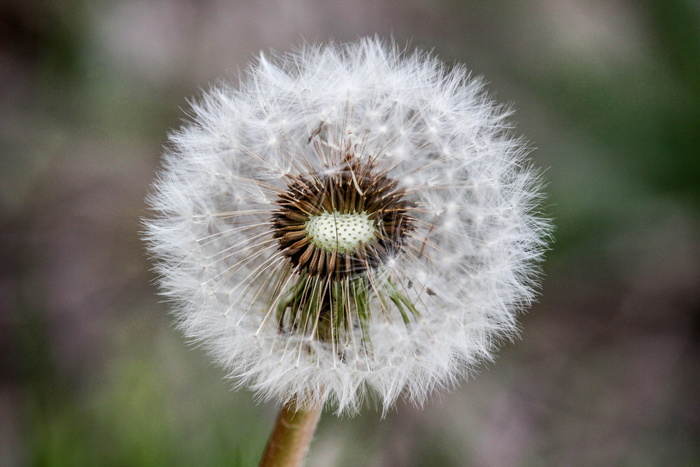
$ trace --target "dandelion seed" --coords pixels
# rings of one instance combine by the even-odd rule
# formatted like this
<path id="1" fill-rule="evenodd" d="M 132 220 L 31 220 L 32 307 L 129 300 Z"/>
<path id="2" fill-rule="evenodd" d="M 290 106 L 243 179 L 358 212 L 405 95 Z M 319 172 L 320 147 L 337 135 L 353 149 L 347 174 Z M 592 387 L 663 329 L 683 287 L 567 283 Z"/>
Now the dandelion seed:
<path id="1" fill-rule="evenodd" d="M 516 333 L 515 315 L 533 299 L 537 264 L 544 246 L 549 224 L 534 214 L 540 195 L 537 176 L 526 161 L 526 148 L 504 120 L 509 111 L 494 104 L 461 66 L 449 68 L 427 53 L 410 54 L 371 38 L 345 45 L 305 46 L 296 52 L 270 59 L 261 56 L 237 86 L 220 85 L 193 104 L 193 121 L 171 135 L 163 169 L 148 200 L 156 215 L 146 222 L 148 246 L 157 260 L 162 292 L 173 301 L 177 323 L 188 338 L 202 344 L 239 384 L 248 386 L 262 398 L 309 408 L 327 403 L 338 412 L 354 413 L 367 393 L 375 395 L 386 410 L 402 395 L 420 405 L 435 388 L 451 385 L 492 354 L 498 342 Z"/>

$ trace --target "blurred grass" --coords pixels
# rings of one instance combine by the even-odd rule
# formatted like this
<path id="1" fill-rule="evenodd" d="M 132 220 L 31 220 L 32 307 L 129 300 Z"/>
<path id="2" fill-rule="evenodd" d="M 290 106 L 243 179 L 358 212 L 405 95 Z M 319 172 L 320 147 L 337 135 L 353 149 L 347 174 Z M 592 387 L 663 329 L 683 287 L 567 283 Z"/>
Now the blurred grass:
<path id="1" fill-rule="evenodd" d="M 112 361 L 106 374 L 95 373 L 87 386 L 82 388 L 56 381 L 52 378 L 41 378 L 40 386 L 27 395 L 32 404 L 29 408 L 29 430 L 32 434 L 29 464 L 45 466 L 89 465 L 127 465 L 150 466 L 175 465 L 255 465 L 263 447 L 271 419 L 258 419 L 259 410 L 247 394 L 230 392 L 218 371 L 205 367 L 170 336 L 154 331 L 155 341 L 127 344 L 128 350 L 121 349 Z"/>

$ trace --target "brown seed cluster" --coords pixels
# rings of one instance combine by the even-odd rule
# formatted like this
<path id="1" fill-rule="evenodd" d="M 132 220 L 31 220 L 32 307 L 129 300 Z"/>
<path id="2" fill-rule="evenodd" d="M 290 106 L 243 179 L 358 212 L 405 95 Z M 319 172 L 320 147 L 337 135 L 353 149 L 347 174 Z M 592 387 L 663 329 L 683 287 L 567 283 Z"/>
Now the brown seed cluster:
<path id="1" fill-rule="evenodd" d="M 397 187 L 399 182 L 376 170 L 372 163 L 363 164 L 353 155 L 349 154 L 345 158 L 342 169 L 331 175 L 320 175 L 315 172 L 303 175 L 291 176 L 286 191 L 279 194 L 276 204 L 280 207 L 273 215 L 272 221 L 274 237 L 278 239 L 279 249 L 291 262 L 298 273 L 305 272 L 313 276 L 330 276 L 335 279 L 354 276 L 379 265 L 390 256 L 397 253 L 414 227 L 414 219 L 406 212 L 412 205 L 405 198 L 405 191 Z M 337 213 L 342 214 L 365 213 L 374 224 L 376 231 L 375 237 L 354 250 L 342 253 L 334 249 L 325 249 L 315 244 L 305 227 L 311 216 L 317 216 L 324 213 Z"/>

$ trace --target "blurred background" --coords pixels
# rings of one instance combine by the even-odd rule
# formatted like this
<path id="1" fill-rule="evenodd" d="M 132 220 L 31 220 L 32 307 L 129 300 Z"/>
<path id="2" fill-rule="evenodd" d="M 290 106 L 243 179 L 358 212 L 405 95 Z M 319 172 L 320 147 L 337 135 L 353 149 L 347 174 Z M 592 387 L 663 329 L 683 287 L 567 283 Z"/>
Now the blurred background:
<path id="1" fill-rule="evenodd" d="M 548 198 L 545 209 L 556 225 L 556 242 L 548 254 L 541 299 L 521 320 L 522 338 L 503 347 L 496 362 L 453 391 L 436 395 L 422 410 L 402 403 L 384 419 L 372 406 L 353 419 L 324 415 L 309 457 L 309 466 L 485 466 L 700 465 L 700 215 L 700 3 L 692 0 L 570 0 L 500 1 L 430 0 L 386 1 L 266 0 L 254 2 L 209 0 L 101 1 L 4 0 L 0 5 L 0 466 L 183 466 L 256 465 L 278 408 L 256 403 L 250 391 L 234 390 L 200 350 L 188 347 L 173 325 L 152 284 L 154 278 L 138 234 L 148 186 L 155 173 L 168 129 L 181 125 L 189 100 L 223 76 L 233 80 L 260 49 L 284 51 L 301 41 L 352 40 L 366 34 L 393 35 L 398 43 L 432 49 L 449 63 L 461 62 L 486 79 L 495 100 L 515 103 L 517 128 L 533 142 L 535 163 L 546 170 Z"/>

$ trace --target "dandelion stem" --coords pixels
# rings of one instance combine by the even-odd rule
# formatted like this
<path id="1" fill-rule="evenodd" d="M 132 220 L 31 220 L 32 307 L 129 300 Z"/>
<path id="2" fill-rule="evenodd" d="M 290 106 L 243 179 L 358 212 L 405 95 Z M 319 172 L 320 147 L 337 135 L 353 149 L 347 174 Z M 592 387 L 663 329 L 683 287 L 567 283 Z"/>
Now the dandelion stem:
<path id="1" fill-rule="evenodd" d="M 294 401 L 283 406 L 280 411 L 259 467 L 296 467 L 301 466 L 307 452 L 321 413 L 322 405 L 318 405 L 306 410 L 297 407 Z"/>

